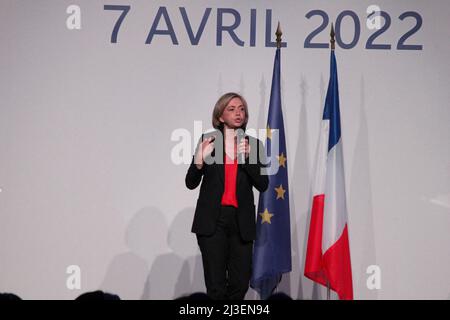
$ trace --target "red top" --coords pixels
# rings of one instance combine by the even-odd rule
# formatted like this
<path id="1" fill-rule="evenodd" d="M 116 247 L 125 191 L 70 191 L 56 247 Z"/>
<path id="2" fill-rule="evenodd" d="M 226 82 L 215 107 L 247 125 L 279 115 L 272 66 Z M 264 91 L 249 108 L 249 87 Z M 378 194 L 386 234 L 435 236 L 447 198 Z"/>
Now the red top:
<path id="1" fill-rule="evenodd" d="M 227 155 L 225 156 L 224 181 L 224 191 L 221 202 L 221 205 L 238 207 L 236 192 L 236 184 L 238 165 L 237 159 L 232 159 Z"/>

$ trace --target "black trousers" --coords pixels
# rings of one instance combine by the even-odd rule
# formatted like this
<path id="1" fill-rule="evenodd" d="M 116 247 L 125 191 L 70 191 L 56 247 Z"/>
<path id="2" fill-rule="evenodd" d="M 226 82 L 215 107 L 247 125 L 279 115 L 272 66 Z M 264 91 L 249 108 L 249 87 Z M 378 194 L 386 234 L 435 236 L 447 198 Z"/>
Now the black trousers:
<path id="1" fill-rule="evenodd" d="M 243 241 L 240 236 L 236 213 L 236 209 L 231 206 L 222 206 L 215 233 L 210 236 L 197 236 L 198 242 L 202 256 L 206 289 L 209 297 L 219 300 L 243 300 L 248 289 L 251 276 L 253 241 Z"/>

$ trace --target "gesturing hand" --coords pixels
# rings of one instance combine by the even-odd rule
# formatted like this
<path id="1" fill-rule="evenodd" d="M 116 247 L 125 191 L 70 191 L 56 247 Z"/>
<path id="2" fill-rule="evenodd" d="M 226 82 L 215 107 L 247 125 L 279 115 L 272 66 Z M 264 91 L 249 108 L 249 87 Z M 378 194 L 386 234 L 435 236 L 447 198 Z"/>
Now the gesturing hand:
<path id="1" fill-rule="evenodd" d="M 202 142 L 199 147 L 195 156 L 195 163 L 198 169 L 201 169 L 203 166 L 203 162 L 205 158 L 211 154 L 214 148 L 214 137 L 212 136 L 202 141 Z"/>

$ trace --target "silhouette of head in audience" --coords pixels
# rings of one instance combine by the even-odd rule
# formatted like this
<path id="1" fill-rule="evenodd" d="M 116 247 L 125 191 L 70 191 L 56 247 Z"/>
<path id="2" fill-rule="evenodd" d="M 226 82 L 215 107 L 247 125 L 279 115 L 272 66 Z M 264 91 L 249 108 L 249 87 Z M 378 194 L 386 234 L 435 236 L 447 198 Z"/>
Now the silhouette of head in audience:
<path id="1" fill-rule="evenodd" d="M 82 294 L 75 299 L 75 300 L 80 301 L 90 301 L 109 300 L 120 300 L 120 298 L 118 295 L 104 292 L 99 290 L 96 291 L 88 292 Z"/>
<path id="2" fill-rule="evenodd" d="M 15 294 L 11 293 L 0 293 L 0 301 L 10 301 L 23 300 L 20 297 Z"/>

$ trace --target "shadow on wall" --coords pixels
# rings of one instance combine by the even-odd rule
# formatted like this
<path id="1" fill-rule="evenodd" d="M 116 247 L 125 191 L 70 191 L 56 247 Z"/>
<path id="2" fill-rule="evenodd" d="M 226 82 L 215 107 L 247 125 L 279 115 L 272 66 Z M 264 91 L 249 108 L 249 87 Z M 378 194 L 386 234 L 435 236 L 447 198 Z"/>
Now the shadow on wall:
<path id="1" fill-rule="evenodd" d="M 374 229 L 373 212 L 372 187 L 372 180 L 370 172 L 371 165 L 369 143 L 370 133 L 367 118 L 365 100 L 365 90 L 364 77 L 361 75 L 360 90 L 360 106 L 359 127 L 356 140 L 354 154 L 348 198 L 348 212 L 351 219 L 349 219 L 350 244 L 355 243 L 364 243 L 359 250 L 351 250 L 353 280 L 354 292 L 358 292 L 358 299 L 368 299 L 372 300 L 378 298 L 378 294 L 377 290 L 369 290 L 366 285 L 367 274 L 366 271 L 368 266 L 373 265 L 377 265 Z"/>
<path id="2" fill-rule="evenodd" d="M 141 298 L 144 299 L 174 299 L 193 292 L 201 292 L 205 290 L 202 263 L 195 236 L 191 231 L 194 208 L 190 207 L 184 209 L 176 215 L 170 227 L 167 237 L 167 241 L 170 251 L 155 258 L 147 278 L 144 291 Z"/>
<path id="3" fill-rule="evenodd" d="M 203 273 L 201 258 L 197 248 L 195 237 L 190 231 L 194 209 L 186 208 L 177 215 L 169 228 L 164 214 L 156 207 L 147 207 L 138 211 L 130 221 L 126 231 L 125 242 L 129 250 L 114 257 L 110 263 L 101 286 L 104 291 L 117 293 L 123 299 L 173 299 L 185 294 L 204 290 Z"/>
<path id="4" fill-rule="evenodd" d="M 308 123 L 314 126 L 320 125 L 325 97 L 325 83 L 322 73 L 319 82 L 320 101 L 309 101 L 310 86 L 304 76 L 301 76 L 299 87 L 300 101 L 299 124 L 295 160 L 293 167 L 293 177 L 290 183 L 291 195 L 291 212 L 292 220 L 294 224 L 293 229 L 292 245 L 293 273 L 298 275 L 292 280 L 298 283 L 296 295 L 298 299 L 305 299 L 322 300 L 322 290 L 318 284 L 308 279 L 304 276 L 304 269 L 309 231 L 310 217 L 310 211 L 312 203 L 312 183 L 311 176 L 315 167 L 314 163 L 311 164 L 311 153 L 314 157 L 312 161 L 316 160 L 317 146 L 313 145 L 311 150 L 309 143 L 309 135 L 310 129 Z M 311 121 L 310 113 L 318 116 Z"/>
<path id="5" fill-rule="evenodd" d="M 292 282 L 298 282 L 298 287 L 296 295 L 298 299 L 303 299 L 304 295 L 304 285 L 302 280 L 304 267 L 304 255 L 306 248 L 306 243 L 308 234 L 309 218 L 309 209 L 311 201 L 309 158 L 308 131 L 308 127 L 307 114 L 308 116 L 307 101 L 309 88 L 304 76 L 302 76 L 298 87 L 300 90 L 299 94 L 301 98 L 299 117 L 299 129 L 297 139 L 295 158 L 295 162 L 291 162 L 292 164 L 293 174 L 290 182 L 290 189 L 291 193 L 290 198 L 291 215 L 292 243 Z M 289 293 L 293 294 L 292 289 Z M 303 241 L 299 240 L 303 237 Z M 286 290 L 281 291 L 288 292 Z"/>
<path id="6" fill-rule="evenodd" d="M 115 256 L 110 263 L 101 286 L 103 290 L 117 293 L 124 299 L 140 299 L 143 291 L 146 278 L 150 265 L 156 256 L 168 250 L 165 239 L 167 232 L 167 225 L 164 214 L 158 208 L 152 207 L 145 207 L 140 210 L 133 216 L 128 225 L 125 236 L 125 242 L 129 250 Z"/>

